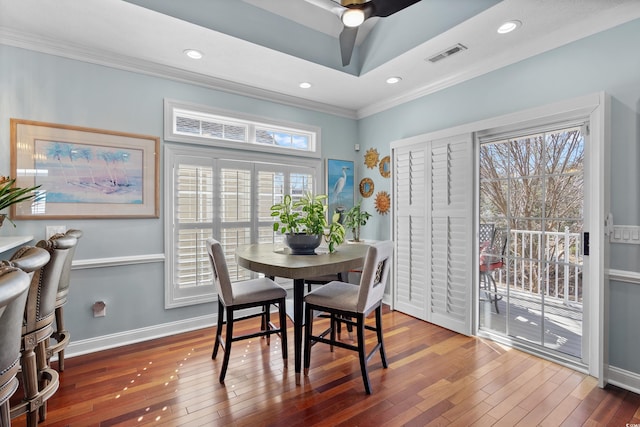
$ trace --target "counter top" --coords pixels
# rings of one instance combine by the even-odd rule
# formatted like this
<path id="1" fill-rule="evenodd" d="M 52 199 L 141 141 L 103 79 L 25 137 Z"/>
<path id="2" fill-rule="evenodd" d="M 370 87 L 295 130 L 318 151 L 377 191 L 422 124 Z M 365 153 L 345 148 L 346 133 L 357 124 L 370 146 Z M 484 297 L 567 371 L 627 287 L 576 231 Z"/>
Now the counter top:
<path id="1" fill-rule="evenodd" d="M 3 253 L 23 244 L 27 243 L 33 240 L 33 236 L 29 235 L 23 235 L 21 236 L 0 236 L 0 253 Z"/>

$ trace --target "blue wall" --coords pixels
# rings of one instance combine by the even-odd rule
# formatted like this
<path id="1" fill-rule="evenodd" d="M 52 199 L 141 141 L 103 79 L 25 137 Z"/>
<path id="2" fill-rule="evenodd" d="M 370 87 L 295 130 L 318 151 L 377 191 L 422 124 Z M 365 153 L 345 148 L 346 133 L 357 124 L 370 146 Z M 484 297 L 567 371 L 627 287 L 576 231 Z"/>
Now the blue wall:
<path id="1" fill-rule="evenodd" d="M 612 98 L 611 179 L 610 183 L 611 209 L 616 225 L 640 225 L 640 113 L 640 60 L 637 43 L 640 38 L 640 19 L 632 22 L 523 61 L 358 121 L 362 149 L 376 148 L 379 152 L 389 154 L 391 141 L 476 121 L 601 91 L 607 92 Z M 612 282 L 610 308 L 610 364 L 640 375 L 640 288 L 638 284 Z M 611 268 L 640 273 L 640 245 L 611 244 Z M 364 238 L 377 234 L 387 238 L 389 231 L 389 219 L 375 216 L 363 231 Z M 378 177 L 374 179 L 377 189 L 388 190 L 389 182 Z M 364 203 L 367 210 L 373 206 L 370 199 Z"/>
<path id="2" fill-rule="evenodd" d="M 163 79 L 0 45 L 0 175 L 8 175 L 10 171 L 10 144 L 9 121 L 14 118 L 135 133 L 163 137 L 163 99 L 168 98 L 292 122 L 321 127 L 323 157 L 354 159 L 353 145 L 357 138 L 357 123 L 353 120 Z M 168 310 L 164 310 L 164 263 L 157 262 L 149 264 L 74 270 L 72 289 L 65 310 L 65 321 L 76 341 L 212 314 L 216 309 L 213 303 Z M 160 192 L 161 215 L 159 219 L 77 220 L 16 221 L 18 229 L 5 225 L 0 231 L 0 236 L 18 233 L 35 235 L 35 241 L 45 239 L 45 225 L 63 225 L 85 231 L 75 256 L 79 260 L 160 254 L 164 253 L 163 216 L 164 191 Z M 90 306 L 99 299 L 107 302 L 107 317 L 94 318 Z"/>
<path id="3" fill-rule="evenodd" d="M 157 78 L 8 47 L 0 47 L 0 175 L 9 172 L 9 117 L 162 136 L 162 99 L 169 98 L 318 126 L 322 129 L 323 157 L 355 160 L 358 178 L 369 176 L 375 179 L 376 191 L 389 191 L 390 180 L 381 177 L 377 169 L 367 169 L 362 160 L 367 149 L 375 148 L 382 157 L 389 154 L 391 141 L 604 90 L 612 96 L 611 207 L 616 224 L 640 225 L 640 174 L 637 166 L 640 162 L 640 61 L 636 42 L 640 37 L 640 21 L 634 21 L 422 98 L 357 121 Z M 73 286 L 65 317 L 75 340 L 82 340 L 209 314 L 215 309 L 212 304 L 169 310 L 164 309 L 164 265 L 157 263 L 143 266 L 74 270 Z M 85 233 L 76 257 L 88 259 L 163 253 L 163 227 L 162 218 L 138 220 L 20 221 L 19 232 L 32 233 L 39 239 L 44 238 L 45 225 L 62 224 L 83 229 Z M 612 365 L 640 375 L 640 287 L 637 283 L 611 282 L 610 361 Z M 611 268 L 640 273 L 640 246 L 613 244 L 611 248 Z M 364 238 L 389 238 L 389 216 L 375 215 L 362 231 Z M 89 308 L 95 300 L 108 300 L 107 317 L 94 319 Z M 364 201 L 365 210 L 374 211 L 373 197 Z M 352 152 L 355 141 L 362 145 L 359 153 Z M 5 226 L 0 233 L 10 233 Z"/>

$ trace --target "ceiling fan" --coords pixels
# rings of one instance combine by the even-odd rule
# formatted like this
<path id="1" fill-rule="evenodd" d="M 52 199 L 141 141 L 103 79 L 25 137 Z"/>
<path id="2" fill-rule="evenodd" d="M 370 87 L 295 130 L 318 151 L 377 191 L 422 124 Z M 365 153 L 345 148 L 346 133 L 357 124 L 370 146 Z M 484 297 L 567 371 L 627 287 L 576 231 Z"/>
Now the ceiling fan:
<path id="1" fill-rule="evenodd" d="M 306 0 L 307 2 L 329 11 L 339 17 L 343 24 L 343 29 L 339 37 L 340 47 L 343 67 L 349 65 L 355 44 L 358 28 L 365 20 L 374 17 L 387 17 L 421 0 L 310 0 Z"/>

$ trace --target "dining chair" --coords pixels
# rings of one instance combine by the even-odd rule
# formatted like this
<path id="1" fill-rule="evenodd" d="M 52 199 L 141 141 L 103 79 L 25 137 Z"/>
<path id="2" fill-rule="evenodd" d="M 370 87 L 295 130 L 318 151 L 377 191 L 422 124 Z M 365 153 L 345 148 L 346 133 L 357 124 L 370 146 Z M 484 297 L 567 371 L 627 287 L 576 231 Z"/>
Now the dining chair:
<path id="1" fill-rule="evenodd" d="M 304 375 L 308 376 L 310 366 L 311 348 L 317 343 L 329 344 L 333 348 L 334 346 L 358 352 L 361 371 L 366 393 L 371 395 L 371 389 L 368 372 L 367 363 L 375 353 L 379 351 L 384 369 L 388 366 L 384 348 L 382 326 L 382 301 L 386 284 L 393 251 L 393 243 L 389 241 L 384 241 L 373 244 L 368 248 L 359 285 L 338 281 L 331 282 L 308 293 L 304 298 L 306 326 L 304 353 Z M 356 329 L 357 339 L 356 345 L 349 344 L 336 339 L 336 325 L 338 321 L 353 325 Z M 313 334 L 314 311 L 327 312 L 331 315 L 329 328 L 317 335 Z M 376 331 L 377 344 L 367 354 L 365 346 L 365 330 Z M 366 318 L 371 312 L 375 312 L 375 326 L 366 325 Z"/>
<path id="2" fill-rule="evenodd" d="M 64 372 L 64 351 L 70 340 L 70 332 L 65 328 L 64 321 L 64 313 L 63 308 L 67 301 L 69 292 L 70 278 L 72 264 L 78 240 L 83 236 L 83 231 L 76 229 L 69 229 L 64 235 L 76 238 L 76 243 L 70 248 L 62 270 L 56 296 L 55 311 L 55 329 L 50 337 L 55 340 L 55 344 L 51 343 L 50 339 L 46 342 L 47 359 L 50 360 L 56 353 L 58 357 L 58 371 Z"/>
<path id="3" fill-rule="evenodd" d="M 206 245 L 213 273 L 213 277 L 218 296 L 218 316 L 216 336 L 212 355 L 212 359 L 216 359 L 219 347 L 223 348 L 224 356 L 219 378 L 220 384 L 224 382 L 229 361 L 232 343 L 238 341 L 257 337 L 266 336 L 268 345 L 270 335 L 279 334 L 281 338 L 282 354 L 285 369 L 287 365 L 288 353 L 287 347 L 286 300 L 287 291 L 267 277 L 253 279 L 232 283 L 230 278 L 224 253 L 220 242 L 212 238 L 208 238 Z M 236 322 L 258 316 L 262 316 L 264 328 L 257 332 L 234 336 L 233 331 Z M 279 327 L 270 322 L 270 307 L 274 304 L 278 305 L 279 317 Z M 260 308 L 259 313 L 236 317 L 235 313 L 241 309 Z M 223 339 L 223 329 L 225 314 L 226 316 L 226 327 Z"/>
<path id="4" fill-rule="evenodd" d="M 10 409 L 10 399 L 17 389 L 20 381 L 16 378 L 20 368 L 20 341 L 23 317 L 30 280 L 28 274 L 16 267 L 0 266 L 0 426 L 7 427 L 11 426 Z"/>
<path id="5" fill-rule="evenodd" d="M 501 269 L 504 265 L 504 257 L 506 249 L 508 233 L 506 229 L 499 228 L 495 229 L 490 243 L 481 248 L 479 265 L 480 279 L 480 288 L 487 296 L 488 302 L 493 303 L 497 314 L 499 313 L 498 301 L 502 299 L 502 296 L 498 294 L 496 282 L 494 276 L 495 271 Z M 493 286 L 493 292 L 491 289 Z"/>
<path id="6" fill-rule="evenodd" d="M 59 376 L 57 372 L 49 367 L 46 355 L 46 341 L 51 335 L 53 328 L 56 295 L 61 274 L 69 250 L 77 243 L 75 237 L 62 235 L 55 235 L 47 240 L 41 240 L 36 244 L 36 248 L 42 248 L 49 256 L 48 262 L 34 272 L 28 293 L 23 322 L 21 350 L 21 365 L 23 381 L 24 394 L 21 402 L 11 407 L 11 419 L 26 413 L 28 427 L 35 427 L 38 423 L 38 414 L 40 421 L 46 420 L 46 411 L 47 401 L 59 387 Z M 14 265 L 26 269 L 25 253 L 16 252 L 11 260 Z"/>

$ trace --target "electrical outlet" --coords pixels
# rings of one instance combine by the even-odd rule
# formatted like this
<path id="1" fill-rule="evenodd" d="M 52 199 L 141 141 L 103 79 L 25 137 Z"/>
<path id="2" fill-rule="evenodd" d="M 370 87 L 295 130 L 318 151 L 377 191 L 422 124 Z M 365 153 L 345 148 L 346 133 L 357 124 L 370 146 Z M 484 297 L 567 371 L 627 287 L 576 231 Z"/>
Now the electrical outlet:
<path id="1" fill-rule="evenodd" d="M 46 239 L 48 239 L 52 236 L 58 233 L 62 233 L 63 234 L 67 231 L 66 226 L 62 225 L 54 226 L 47 225 L 49 226 L 46 226 Z"/>
<path id="2" fill-rule="evenodd" d="M 97 301 L 93 304 L 92 308 L 94 317 L 105 317 L 106 315 L 106 303 L 103 301 Z"/>

